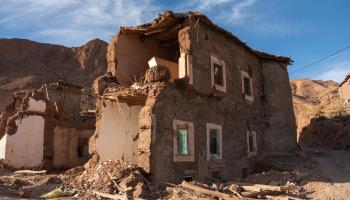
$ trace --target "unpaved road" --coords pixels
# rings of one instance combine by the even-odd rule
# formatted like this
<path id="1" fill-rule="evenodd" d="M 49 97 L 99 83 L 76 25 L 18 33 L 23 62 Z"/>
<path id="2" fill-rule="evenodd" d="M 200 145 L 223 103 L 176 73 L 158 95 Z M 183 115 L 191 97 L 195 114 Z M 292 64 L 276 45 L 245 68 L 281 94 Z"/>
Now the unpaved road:
<path id="1" fill-rule="evenodd" d="M 309 192 L 309 196 L 311 199 L 338 200 L 350 200 L 350 151 L 319 150 L 306 149 L 304 152 L 308 159 L 313 163 L 311 168 L 304 171 L 306 171 L 320 175 L 320 176 L 328 178 L 330 180 L 327 182 L 310 182 L 304 185 L 304 189 Z"/>

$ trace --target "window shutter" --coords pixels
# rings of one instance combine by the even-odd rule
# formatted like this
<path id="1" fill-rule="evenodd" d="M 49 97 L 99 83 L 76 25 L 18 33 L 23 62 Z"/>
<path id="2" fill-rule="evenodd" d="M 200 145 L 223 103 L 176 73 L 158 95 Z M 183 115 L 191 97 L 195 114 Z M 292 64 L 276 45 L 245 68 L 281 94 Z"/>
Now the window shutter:
<path id="1" fill-rule="evenodd" d="M 188 147 L 188 133 L 187 129 L 178 129 L 177 132 L 177 146 L 178 154 L 181 155 L 187 155 L 189 154 Z"/>

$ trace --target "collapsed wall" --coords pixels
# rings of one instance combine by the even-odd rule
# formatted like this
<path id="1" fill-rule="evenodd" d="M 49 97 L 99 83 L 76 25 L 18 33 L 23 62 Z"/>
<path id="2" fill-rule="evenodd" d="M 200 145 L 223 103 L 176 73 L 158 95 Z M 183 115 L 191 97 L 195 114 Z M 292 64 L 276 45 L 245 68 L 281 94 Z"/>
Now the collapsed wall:
<path id="1" fill-rule="evenodd" d="M 83 164 L 89 157 L 87 152 L 88 138 L 92 135 L 94 127 L 94 116 L 80 116 L 80 95 L 81 87 L 60 82 L 43 85 L 40 89 L 27 92 L 20 93 L 15 96 L 13 103 L 8 106 L 5 113 L 1 115 L 0 128 L 0 133 L 1 137 L 0 144 L 0 157 L 16 168 L 51 167 L 57 168 L 66 167 L 72 167 Z"/>

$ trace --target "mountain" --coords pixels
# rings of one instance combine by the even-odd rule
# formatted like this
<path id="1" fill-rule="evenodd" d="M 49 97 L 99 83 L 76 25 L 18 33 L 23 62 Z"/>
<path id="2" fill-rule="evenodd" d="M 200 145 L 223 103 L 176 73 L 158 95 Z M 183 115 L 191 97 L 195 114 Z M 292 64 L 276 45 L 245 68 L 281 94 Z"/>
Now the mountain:
<path id="1" fill-rule="evenodd" d="M 302 129 L 309 124 L 311 119 L 317 116 L 328 116 L 333 114 L 339 111 L 340 100 L 339 95 L 337 90 L 338 84 L 333 81 L 329 81 L 313 80 L 306 78 L 302 79 L 290 80 L 293 98 L 293 105 L 298 128 L 297 130 L 298 136 Z"/>
<path id="2" fill-rule="evenodd" d="M 296 80 L 291 80 L 290 83 L 292 89 L 293 99 L 293 104 L 297 125 L 298 143 L 303 147 L 329 148 L 332 149 L 350 149 L 350 116 L 345 116 L 341 112 L 341 104 L 338 92 L 338 84 L 333 81 L 326 81 L 306 79 L 298 79 Z"/>
<path id="3" fill-rule="evenodd" d="M 88 42 L 84 46 L 70 48 L 65 46 L 42 43 L 32 41 L 23 39 L 0 39 L 0 112 L 12 99 L 12 93 L 18 91 L 38 88 L 45 83 L 61 80 L 73 84 L 79 85 L 90 89 L 93 81 L 95 78 L 105 73 L 107 68 L 106 51 L 107 53 L 107 43 L 99 39 L 95 39 Z"/>

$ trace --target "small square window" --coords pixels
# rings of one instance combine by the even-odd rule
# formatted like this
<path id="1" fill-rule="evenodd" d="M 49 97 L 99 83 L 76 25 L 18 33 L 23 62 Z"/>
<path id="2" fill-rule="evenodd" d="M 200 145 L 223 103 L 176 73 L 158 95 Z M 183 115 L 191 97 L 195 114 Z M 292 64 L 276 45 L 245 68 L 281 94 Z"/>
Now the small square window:
<path id="1" fill-rule="evenodd" d="M 222 157 L 222 127 L 219 125 L 215 124 L 207 123 L 207 158 L 208 160 L 213 159 L 221 159 Z"/>
<path id="2" fill-rule="evenodd" d="M 257 153 L 257 143 L 256 132 L 251 131 L 247 131 L 247 146 L 248 154 L 249 156 L 256 155 Z"/>
<path id="3" fill-rule="evenodd" d="M 250 75 L 246 72 L 242 71 L 242 91 L 245 98 L 246 99 L 252 101 L 254 101 L 253 92 L 252 83 L 252 79 Z"/>
<path id="4" fill-rule="evenodd" d="M 246 77 L 244 77 L 244 94 L 249 95 L 247 96 L 251 96 L 251 90 L 250 79 Z"/>
<path id="5" fill-rule="evenodd" d="M 174 161 L 194 161 L 194 132 L 193 123 L 179 120 L 174 120 L 173 123 L 174 148 Z"/>
<path id="6" fill-rule="evenodd" d="M 215 180 L 222 180 L 223 174 L 222 169 L 213 169 L 215 170 L 211 170 L 210 173 L 211 178 Z"/>
<path id="7" fill-rule="evenodd" d="M 226 75 L 225 62 L 222 60 L 220 60 L 214 56 L 211 56 L 211 85 L 216 88 L 215 89 L 219 91 L 226 92 Z"/>
<path id="8" fill-rule="evenodd" d="M 214 83 L 217 85 L 223 86 L 223 66 L 218 64 L 214 64 Z"/>
<path id="9" fill-rule="evenodd" d="M 218 154 L 218 134 L 216 129 L 211 129 L 210 132 L 210 154 L 214 154 L 214 155 Z"/>
<path id="10" fill-rule="evenodd" d="M 185 176 L 184 180 L 187 182 L 192 182 L 193 181 L 193 177 L 191 176 Z"/>

